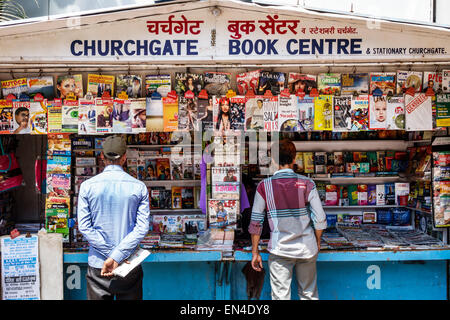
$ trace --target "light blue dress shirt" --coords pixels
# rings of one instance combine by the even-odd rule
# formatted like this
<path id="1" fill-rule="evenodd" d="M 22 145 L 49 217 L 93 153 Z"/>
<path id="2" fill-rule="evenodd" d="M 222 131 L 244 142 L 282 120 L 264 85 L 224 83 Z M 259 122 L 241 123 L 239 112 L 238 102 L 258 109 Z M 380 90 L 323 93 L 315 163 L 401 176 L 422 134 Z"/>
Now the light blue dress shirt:
<path id="1" fill-rule="evenodd" d="M 148 189 L 145 184 L 129 175 L 119 165 L 108 165 L 103 172 L 87 180 L 81 184 L 78 199 L 78 228 L 89 243 L 88 265 L 95 268 L 102 268 L 105 260 L 109 257 L 120 263 L 132 254 L 149 230 L 150 216 Z"/>

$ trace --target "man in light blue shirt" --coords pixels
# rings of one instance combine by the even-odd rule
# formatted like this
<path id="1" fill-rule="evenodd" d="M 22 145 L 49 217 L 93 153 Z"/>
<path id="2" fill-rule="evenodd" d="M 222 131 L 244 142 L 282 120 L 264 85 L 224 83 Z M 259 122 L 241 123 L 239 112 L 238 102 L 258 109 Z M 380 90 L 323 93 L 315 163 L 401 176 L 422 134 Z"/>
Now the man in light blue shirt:
<path id="1" fill-rule="evenodd" d="M 148 232 L 150 215 L 148 191 L 144 183 L 132 177 L 121 168 L 126 161 L 126 144 L 123 138 L 119 136 L 109 136 L 104 140 L 102 156 L 106 166 L 103 172 L 87 180 L 81 184 L 78 198 L 78 226 L 80 231 L 89 243 L 88 271 L 86 276 L 87 282 L 87 295 L 89 300 L 108 299 L 142 299 L 142 284 L 143 274 L 141 266 L 137 267 L 124 278 L 112 276 L 114 269 L 128 258 L 138 247 L 140 242 Z"/>

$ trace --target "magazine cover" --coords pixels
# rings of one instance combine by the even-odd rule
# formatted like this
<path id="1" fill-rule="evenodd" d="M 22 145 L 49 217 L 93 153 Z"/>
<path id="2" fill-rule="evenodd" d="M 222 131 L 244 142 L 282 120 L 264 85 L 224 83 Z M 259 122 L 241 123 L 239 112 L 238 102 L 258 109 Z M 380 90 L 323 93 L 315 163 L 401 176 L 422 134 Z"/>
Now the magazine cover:
<path id="1" fill-rule="evenodd" d="M 333 130 L 333 121 L 332 117 L 333 111 L 333 95 L 320 95 L 314 99 L 314 130 L 324 130 L 329 131 Z"/>
<path id="2" fill-rule="evenodd" d="M 112 117 L 113 121 L 112 132 L 115 133 L 132 133 L 131 122 L 131 100 L 126 100 L 114 99 L 113 102 L 113 106 Z"/>
<path id="3" fill-rule="evenodd" d="M 369 129 L 373 130 L 380 129 L 387 129 L 387 95 L 377 96 L 369 95 Z"/>
<path id="4" fill-rule="evenodd" d="M 47 174 L 60 173 L 65 173 L 70 174 L 71 167 L 70 169 L 71 162 L 71 158 L 66 156 L 50 156 L 52 157 L 48 157 L 47 166 Z"/>
<path id="5" fill-rule="evenodd" d="M 162 98 L 163 104 L 163 131 L 166 132 L 170 132 L 177 131 L 178 129 L 178 99 L 171 98 L 169 97 L 164 97 Z"/>
<path id="6" fill-rule="evenodd" d="M 89 92 L 94 96 L 92 97 L 97 97 L 101 98 L 105 92 L 106 93 L 109 94 L 109 97 L 113 98 L 114 91 L 114 87 L 115 77 L 113 76 L 106 75 L 88 74 L 88 79 L 87 92 Z"/>
<path id="7" fill-rule="evenodd" d="M 211 180 L 212 194 L 212 198 L 219 199 L 239 199 L 240 195 L 240 167 L 211 167 Z"/>
<path id="8" fill-rule="evenodd" d="M 33 99 L 37 94 L 41 94 L 45 99 L 49 100 L 53 100 L 55 96 L 54 91 L 53 77 L 51 76 L 42 76 L 40 77 L 31 77 L 27 78 L 28 92 L 30 99 Z"/>
<path id="9" fill-rule="evenodd" d="M 78 134 L 96 134 L 96 110 L 95 101 L 93 100 L 80 99 L 78 109 Z"/>
<path id="10" fill-rule="evenodd" d="M 219 72 L 204 72 L 204 88 L 210 96 L 219 95 L 226 95 L 231 88 L 231 73 Z"/>
<path id="11" fill-rule="evenodd" d="M 0 100 L 0 134 L 10 134 L 13 130 L 13 110 L 12 101 Z"/>
<path id="12" fill-rule="evenodd" d="M 405 130 L 405 118 L 404 101 L 405 101 L 403 96 L 399 97 L 387 97 L 387 130 Z"/>
<path id="13" fill-rule="evenodd" d="M 450 70 L 443 70 L 442 73 L 442 91 L 445 93 L 450 93 Z"/>
<path id="14" fill-rule="evenodd" d="M 31 134 L 47 134 L 47 100 L 42 101 L 30 102 L 30 117 L 29 122 Z"/>
<path id="15" fill-rule="evenodd" d="M 263 96 L 256 96 L 253 98 L 247 98 L 245 105 L 245 130 L 262 130 L 264 127 L 264 117 L 263 104 L 264 100 Z"/>
<path id="16" fill-rule="evenodd" d="M 285 73 L 279 72 L 265 71 L 261 71 L 260 76 L 258 83 L 258 88 L 256 94 L 259 95 L 263 95 L 267 90 L 271 90 L 272 95 L 276 96 L 280 94 L 280 92 L 284 90 L 285 87 L 286 77 Z"/>
<path id="17" fill-rule="evenodd" d="M 154 92 L 158 92 L 161 96 L 162 97 L 167 97 L 167 95 L 171 90 L 171 78 L 170 74 L 163 74 L 161 75 L 146 75 L 145 80 L 145 87 L 146 97 L 151 97 Z"/>
<path id="18" fill-rule="evenodd" d="M 197 96 L 204 87 L 204 78 L 203 74 L 181 73 L 177 72 L 175 75 L 175 90 L 178 96 L 184 96 L 185 92 L 190 90 Z"/>
<path id="19" fill-rule="evenodd" d="M 230 126 L 231 130 L 244 130 L 245 124 L 245 106 L 246 98 L 243 96 L 234 96 L 229 99 L 230 103 Z"/>
<path id="20" fill-rule="evenodd" d="M 436 96 L 436 123 L 437 127 L 449 127 L 450 125 L 450 94 L 439 94 L 437 95 Z"/>
<path id="21" fill-rule="evenodd" d="M 394 72 L 385 72 L 383 73 L 371 73 L 370 76 L 370 92 L 368 93 L 372 94 L 374 90 L 378 88 L 382 91 L 382 94 L 390 95 L 394 95 L 396 91 L 396 73 Z"/>
<path id="22" fill-rule="evenodd" d="M 213 113 L 214 129 L 221 133 L 225 132 L 231 129 L 230 116 L 230 110 L 229 99 L 223 96 L 221 97 L 213 97 Z"/>
<path id="23" fill-rule="evenodd" d="M 264 131 L 270 132 L 273 131 L 279 131 L 278 124 L 278 96 L 268 98 L 264 98 L 263 106 L 264 114 L 263 112 L 264 118 Z"/>
<path id="24" fill-rule="evenodd" d="M 178 130 L 185 131 L 191 131 L 193 130 L 198 131 L 197 111 L 198 107 L 197 108 L 198 101 L 197 97 L 189 98 L 183 96 L 178 97 Z"/>
<path id="25" fill-rule="evenodd" d="M 147 180 L 147 173 L 145 165 L 146 165 L 145 159 L 141 158 L 138 158 L 137 161 L 137 179 L 143 181 L 143 180 Z"/>
<path id="26" fill-rule="evenodd" d="M 63 155 L 70 156 L 71 154 L 71 139 L 67 136 L 69 135 L 53 134 L 48 134 L 48 152 L 49 156 L 54 155 Z"/>
<path id="27" fill-rule="evenodd" d="M 362 96 L 352 97 L 352 106 L 351 110 L 352 124 L 351 131 L 363 131 L 369 129 L 369 118 L 368 120 L 369 112 L 369 95 L 360 95 Z"/>
<path id="28" fill-rule="evenodd" d="M 113 99 L 96 99 L 96 115 L 97 121 L 96 123 L 97 133 L 112 133 L 112 128 L 113 120 L 112 116 L 113 108 Z"/>
<path id="29" fill-rule="evenodd" d="M 300 91 L 306 93 L 304 94 L 309 95 L 310 91 L 314 88 L 317 89 L 317 79 L 316 75 L 303 74 L 299 73 L 289 73 L 288 80 L 288 87 L 290 94 L 295 94 Z"/>
<path id="30" fill-rule="evenodd" d="M 432 104 L 431 97 L 427 96 L 423 93 L 418 93 L 413 96 L 406 94 L 405 97 L 405 126 L 407 131 L 433 130 L 432 115 Z"/>
<path id="31" fill-rule="evenodd" d="M 297 105 L 299 124 L 299 131 L 312 131 L 314 128 L 314 97 L 307 96 L 303 97 L 297 97 Z"/>
<path id="32" fill-rule="evenodd" d="M 128 95 L 128 99 L 136 99 L 142 97 L 142 80 L 141 76 L 137 75 L 121 74 L 122 75 L 117 75 L 116 80 L 116 94 L 117 98 L 123 91 Z"/>
<path id="33" fill-rule="evenodd" d="M 29 126 L 30 110 L 30 102 L 13 101 L 13 111 L 14 115 L 13 128 L 13 134 L 27 134 L 31 133 L 30 124 Z"/>
<path id="34" fill-rule="evenodd" d="M 422 92 L 426 92 L 429 87 L 431 87 L 434 91 L 436 93 L 440 90 L 442 90 L 442 73 L 440 72 L 429 72 L 425 71 L 424 73 L 423 71 L 423 82 L 422 86 L 423 88 Z"/>
<path id="35" fill-rule="evenodd" d="M 222 228 L 230 226 L 232 229 L 236 229 L 237 215 L 239 211 L 239 204 L 237 200 L 228 200 L 212 199 L 208 199 L 208 211 L 209 221 L 210 227 Z"/>
<path id="36" fill-rule="evenodd" d="M 194 187 L 183 187 L 181 190 L 181 197 L 182 209 L 194 209 Z"/>
<path id="37" fill-rule="evenodd" d="M 146 132 L 162 132 L 164 128 L 163 111 L 163 101 L 161 96 L 157 93 L 153 93 L 152 97 L 146 97 Z"/>
<path id="38" fill-rule="evenodd" d="M 146 174 L 145 176 L 145 180 L 157 180 L 157 159 L 147 158 L 145 160 L 145 170 Z"/>
<path id="39" fill-rule="evenodd" d="M 172 209 L 182 209 L 182 195 L 181 195 L 183 187 L 177 186 L 172 186 Z"/>
<path id="40" fill-rule="evenodd" d="M 60 197 L 70 197 L 71 181 L 71 175 L 66 173 L 49 173 L 46 177 L 47 187 L 47 191 L 46 191 L 49 196 Z"/>
<path id="41" fill-rule="evenodd" d="M 182 179 L 189 180 L 195 179 L 194 178 L 194 167 L 192 154 L 184 154 L 182 160 Z"/>
<path id="42" fill-rule="evenodd" d="M 410 71 L 399 71 L 401 70 L 397 71 L 396 90 L 396 94 L 399 95 L 404 94 L 408 88 L 412 87 L 414 88 L 416 92 L 421 92 L 422 88 L 422 72 Z"/>
<path id="43" fill-rule="evenodd" d="M 320 95 L 339 95 L 341 91 L 341 74 L 339 73 L 319 73 L 317 78 L 318 90 Z"/>
<path id="44" fill-rule="evenodd" d="M 362 73 L 350 74 L 346 74 L 342 74 L 342 85 L 341 94 L 343 95 L 364 94 L 369 94 L 369 73 Z"/>
<path id="45" fill-rule="evenodd" d="M 58 76 L 57 79 L 56 88 L 57 98 L 65 99 L 69 93 L 73 93 L 77 98 L 83 98 L 84 94 L 83 93 L 83 89 L 82 74 L 77 74 L 75 75 L 66 75 Z"/>
<path id="46" fill-rule="evenodd" d="M 28 98 L 28 89 L 27 79 L 25 78 L 22 78 L 18 79 L 8 80 L 2 81 L 0 82 L 2 90 L 3 98 L 6 99 L 10 100 L 17 99 L 24 98 Z M 8 98 L 8 95 L 12 95 L 15 97 Z"/>
<path id="47" fill-rule="evenodd" d="M 352 95 L 342 95 L 340 96 L 334 96 L 334 124 L 333 131 L 341 132 L 350 131 L 352 124 L 351 109 Z"/>
<path id="48" fill-rule="evenodd" d="M 176 155 L 172 155 L 170 158 L 170 169 L 171 179 L 174 180 L 182 180 L 183 178 L 183 158 L 180 156 Z"/>
<path id="49" fill-rule="evenodd" d="M 137 179 L 138 175 L 137 174 L 137 159 L 127 159 L 127 170 L 126 170 L 128 174 L 129 174 L 133 177 Z"/>
<path id="50" fill-rule="evenodd" d="M 198 126 L 199 130 L 207 131 L 209 130 L 213 130 L 214 125 L 213 118 L 213 99 L 214 98 L 210 97 L 208 99 L 204 99 L 198 98 L 198 107 L 197 118 Z"/>
<path id="51" fill-rule="evenodd" d="M 288 97 L 280 96 L 279 99 L 278 114 L 279 124 L 278 126 L 280 131 L 287 132 L 295 132 L 299 131 L 299 122 L 297 108 L 297 96 L 291 95 Z"/>
<path id="52" fill-rule="evenodd" d="M 239 95 L 246 95 L 249 90 L 253 91 L 253 92 L 256 96 L 258 87 L 259 79 L 261 73 L 261 69 L 257 70 L 256 70 L 238 74 L 236 77 L 237 89 Z"/>
<path id="53" fill-rule="evenodd" d="M 142 98 L 143 99 L 134 99 L 130 101 L 130 107 L 131 127 L 131 132 L 134 133 L 145 133 L 146 131 L 146 99 Z"/>
<path id="54" fill-rule="evenodd" d="M 168 158 L 158 158 L 157 160 L 156 158 L 157 174 L 157 180 L 171 180 L 170 167 L 170 159 Z"/>
<path id="55" fill-rule="evenodd" d="M 74 101 L 65 99 L 63 102 L 62 109 L 62 132 L 65 133 L 77 133 L 78 131 L 78 101 Z"/>

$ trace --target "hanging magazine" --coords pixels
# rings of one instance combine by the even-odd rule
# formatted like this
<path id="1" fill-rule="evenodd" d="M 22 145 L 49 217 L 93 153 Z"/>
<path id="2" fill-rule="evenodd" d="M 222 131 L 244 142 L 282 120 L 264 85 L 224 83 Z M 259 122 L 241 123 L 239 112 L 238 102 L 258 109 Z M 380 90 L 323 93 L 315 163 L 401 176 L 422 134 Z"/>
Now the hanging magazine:
<path id="1" fill-rule="evenodd" d="M 40 101 L 30 102 L 30 117 L 29 122 L 31 134 L 47 134 L 47 101 Z"/>
<path id="2" fill-rule="evenodd" d="M 184 73 L 180 73 L 176 72 L 175 75 L 175 90 L 178 96 L 184 96 L 185 93 L 190 90 L 195 94 L 193 95 L 198 95 L 204 87 L 204 78 L 203 74 Z"/>
<path id="3" fill-rule="evenodd" d="M 78 131 L 78 101 L 65 99 L 63 102 L 62 109 L 62 132 L 65 133 L 77 133 Z"/>
<path id="4" fill-rule="evenodd" d="M 264 131 L 270 132 L 273 131 L 279 131 L 278 122 L 278 96 L 268 98 L 264 98 L 263 107 L 264 113 Z"/>
<path id="5" fill-rule="evenodd" d="M 207 98 L 198 98 L 198 107 L 197 118 L 199 130 L 207 131 L 209 130 L 213 130 L 214 125 L 213 118 L 213 99 L 214 98 L 211 97 Z"/>
<path id="6" fill-rule="evenodd" d="M 13 126 L 13 134 L 29 134 L 31 131 L 29 123 L 30 111 L 30 103 L 29 101 L 23 102 L 17 101 L 13 101 L 13 111 L 14 115 Z"/>
<path id="7" fill-rule="evenodd" d="M 437 95 L 436 96 L 436 125 L 439 127 L 449 127 L 450 125 L 450 94 L 439 94 Z"/>
<path id="8" fill-rule="evenodd" d="M 343 132 L 351 130 L 352 122 L 351 111 L 351 107 L 352 95 L 344 95 L 340 96 L 334 96 L 334 124 L 333 131 Z"/>
<path id="9" fill-rule="evenodd" d="M 278 114 L 279 124 L 278 126 L 280 131 L 289 132 L 295 132 L 299 131 L 297 105 L 297 96 L 291 95 L 288 97 L 280 96 L 279 99 Z"/>
<path id="10" fill-rule="evenodd" d="M 213 99 L 213 112 L 214 130 L 221 133 L 231 130 L 230 113 L 230 107 L 229 100 L 226 96 L 219 97 L 215 96 Z"/>
<path id="11" fill-rule="evenodd" d="M 198 102 L 197 97 L 189 98 L 183 96 L 178 97 L 178 130 L 190 131 L 194 130 L 197 131 L 199 130 L 198 126 L 197 117 L 197 104 Z"/>
<path id="12" fill-rule="evenodd" d="M 240 167 L 211 167 L 211 178 L 212 198 L 219 199 L 239 199 L 240 195 Z"/>
<path id="13" fill-rule="evenodd" d="M 215 228 L 225 228 L 230 227 L 234 230 L 236 228 L 237 216 L 238 211 L 239 213 L 239 204 L 238 200 L 228 200 L 212 199 L 208 199 L 208 211 L 209 221 L 210 227 Z"/>
<path id="14" fill-rule="evenodd" d="M 96 110 L 95 101 L 93 100 L 80 99 L 78 109 L 78 134 L 96 134 Z"/>
<path id="15" fill-rule="evenodd" d="M 333 128 L 333 121 L 332 117 L 333 111 L 333 95 L 320 95 L 314 99 L 314 105 L 315 109 L 314 114 L 314 130 L 324 130 L 331 131 Z"/>
<path id="16" fill-rule="evenodd" d="M 83 98 L 83 86 L 82 77 L 81 73 L 76 75 L 66 75 L 58 76 L 56 85 L 57 93 L 57 97 L 61 99 L 65 99 L 68 95 L 73 93 L 77 98 Z"/>
<path id="17" fill-rule="evenodd" d="M 164 132 L 170 132 L 177 131 L 178 129 L 178 99 L 176 99 L 169 97 L 164 97 L 162 98 L 163 104 L 163 128 Z"/>
<path id="18" fill-rule="evenodd" d="M 48 107 L 48 113 L 47 117 L 48 125 L 48 133 L 61 133 L 62 129 L 62 103 L 61 99 L 54 99 Z"/>
<path id="19" fill-rule="evenodd" d="M 131 120 L 131 132 L 134 133 L 145 133 L 146 131 L 146 99 L 142 98 L 144 99 L 137 99 L 131 100 L 130 108 Z"/>
<path id="20" fill-rule="evenodd" d="M 245 122 L 245 102 L 246 98 L 242 96 L 236 96 L 230 98 L 230 126 L 231 130 L 244 130 Z"/>
<path id="21" fill-rule="evenodd" d="M 434 91 L 436 93 L 440 90 L 442 90 L 442 73 L 440 72 L 424 72 L 423 75 L 423 82 L 422 86 L 423 88 L 422 92 L 426 92 L 429 87 L 431 87 Z"/>
<path id="22" fill-rule="evenodd" d="M 113 99 L 96 99 L 96 112 L 97 124 L 96 122 L 97 133 L 112 133 L 112 128 L 113 120 L 112 116 L 113 108 Z"/>
<path id="23" fill-rule="evenodd" d="M 431 97 L 427 96 L 423 93 L 413 95 L 405 94 L 405 126 L 407 131 L 433 130 L 432 115 L 432 104 Z"/>
<path id="24" fill-rule="evenodd" d="M 0 100 L 0 134 L 10 134 L 13 130 L 13 110 L 12 101 Z"/>
<path id="25" fill-rule="evenodd" d="M 280 72 L 262 71 L 259 80 L 258 84 L 257 95 L 263 95 L 267 90 L 271 91 L 272 95 L 276 96 L 280 94 L 280 92 L 284 90 L 285 86 L 286 76 L 285 74 Z"/>
<path id="26" fill-rule="evenodd" d="M 245 127 L 246 131 L 249 130 L 262 130 L 264 127 L 264 116 L 263 103 L 264 99 L 263 96 L 254 96 L 256 97 L 246 99 L 245 108 Z"/>
<path id="27" fill-rule="evenodd" d="M 299 131 L 310 131 L 314 130 L 314 109 L 315 111 L 314 102 L 314 97 L 306 96 L 304 97 L 297 97 L 297 108 L 299 123 Z"/>
<path id="28" fill-rule="evenodd" d="M 236 76 L 237 90 L 239 95 L 246 95 L 249 90 L 251 90 L 255 95 L 257 92 L 258 86 L 260 74 L 261 74 L 261 70 L 253 70 L 255 71 L 244 72 L 246 73 L 241 73 Z"/>
<path id="29" fill-rule="evenodd" d="M 158 93 L 153 93 L 151 97 L 146 97 L 146 132 L 159 132 L 163 131 L 164 125 L 163 103 L 162 98 Z"/>
<path id="30" fill-rule="evenodd" d="M 387 97 L 387 130 L 404 130 L 405 128 L 405 101 L 403 96 L 399 97 Z"/>
<path id="31" fill-rule="evenodd" d="M 442 73 L 442 91 L 445 93 L 450 93 L 450 70 L 443 70 Z"/>
<path id="32" fill-rule="evenodd" d="M 352 97 L 352 109 L 351 107 L 352 124 L 351 131 L 364 131 L 369 129 L 369 118 L 368 120 L 369 113 L 369 99 L 368 95 L 360 95 L 362 96 Z"/>
<path id="33" fill-rule="evenodd" d="M 163 74 L 161 75 L 146 75 L 145 80 L 145 96 L 147 97 L 151 97 L 154 92 L 158 92 L 162 97 L 167 97 L 167 94 L 170 92 L 171 88 L 171 78 L 170 74 Z"/>
<path id="34" fill-rule="evenodd" d="M 341 94 L 344 95 L 349 94 L 347 95 L 358 94 L 369 94 L 369 73 L 357 73 L 355 74 L 342 74 L 342 87 Z"/>
<path id="35" fill-rule="evenodd" d="M 28 100 L 28 90 L 27 79 L 25 78 L 19 78 L 21 79 L 17 79 L 1 81 L 1 85 L 3 97 L 5 99 L 11 100 L 16 99 L 27 98 Z M 15 97 L 8 98 L 8 95 L 12 95 Z"/>
<path id="36" fill-rule="evenodd" d="M 368 93 L 372 94 L 377 88 L 381 90 L 382 94 L 390 95 L 394 95 L 396 91 L 396 73 L 394 72 L 386 72 L 382 73 L 371 73 L 370 76 L 370 92 Z"/>
<path id="37" fill-rule="evenodd" d="M 141 76 L 137 75 L 127 75 L 129 74 L 123 75 L 117 75 L 116 80 L 116 95 L 117 97 L 123 92 L 127 94 L 129 99 L 136 99 L 142 97 L 142 80 Z"/>
<path id="38" fill-rule="evenodd" d="M 113 102 L 113 107 L 112 116 L 113 120 L 112 133 L 132 133 L 131 122 L 131 100 L 125 100 L 115 99 Z"/>
<path id="39" fill-rule="evenodd" d="M 87 92 L 89 92 L 94 96 L 92 97 L 97 97 L 101 98 L 105 93 L 109 95 L 109 97 L 113 97 L 114 91 L 114 87 L 115 77 L 113 76 L 105 75 L 89 74 L 88 79 Z"/>
<path id="40" fill-rule="evenodd" d="M 231 73 L 219 72 L 205 72 L 204 77 L 204 88 L 210 96 L 219 95 L 226 95 L 231 88 Z"/>
<path id="41" fill-rule="evenodd" d="M 369 129 L 373 130 L 376 129 L 387 129 L 387 95 L 376 96 L 370 95 L 369 98 Z"/>
<path id="42" fill-rule="evenodd" d="M 33 99 L 37 94 L 41 94 L 45 99 L 49 100 L 53 100 L 55 96 L 54 91 L 53 81 L 53 77 L 51 76 L 44 76 L 40 77 L 31 77 L 27 78 L 28 92 L 30 99 Z"/>
<path id="43" fill-rule="evenodd" d="M 320 73 L 318 76 L 317 80 L 318 86 L 318 90 L 320 95 L 339 95 L 341 91 L 341 74 L 339 73 Z"/>
<path id="44" fill-rule="evenodd" d="M 288 82 L 288 87 L 290 94 L 295 94 L 300 91 L 306 93 L 304 94 L 309 95 L 310 91 L 314 88 L 317 89 L 317 79 L 316 75 L 303 74 L 299 73 L 289 73 Z"/>
<path id="45" fill-rule="evenodd" d="M 397 71 L 397 77 L 396 82 L 397 86 L 396 93 L 398 95 L 405 94 L 406 90 L 412 87 L 415 89 L 415 92 L 421 92 L 422 86 L 422 72 L 410 71 Z"/>

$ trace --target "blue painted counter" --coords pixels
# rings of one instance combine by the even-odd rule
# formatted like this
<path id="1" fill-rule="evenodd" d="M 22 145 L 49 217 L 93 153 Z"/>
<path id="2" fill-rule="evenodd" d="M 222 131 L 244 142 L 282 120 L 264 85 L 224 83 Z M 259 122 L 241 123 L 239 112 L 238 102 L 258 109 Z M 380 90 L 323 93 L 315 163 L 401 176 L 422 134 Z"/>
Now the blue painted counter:
<path id="1" fill-rule="evenodd" d="M 345 299 L 416 299 L 423 300 L 432 299 L 443 300 L 448 299 L 448 286 L 450 249 L 444 250 L 384 251 L 346 251 L 336 252 L 324 251 L 319 254 L 317 266 L 319 297 L 324 300 Z M 221 252 L 215 251 L 155 251 L 143 262 L 144 276 L 144 299 L 213 300 L 246 299 L 246 281 L 241 271 L 245 264 L 251 260 L 251 252 L 235 251 L 233 259 L 223 258 Z M 87 253 L 64 253 L 64 287 L 65 299 L 86 299 L 85 277 L 87 266 Z M 262 253 L 263 263 L 266 273 L 261 299 L 270 299 L 270 283 L 267 263 L 268 253 Z M 298 299 L 295 280 L 292 286 L 292 299 Z"/>

